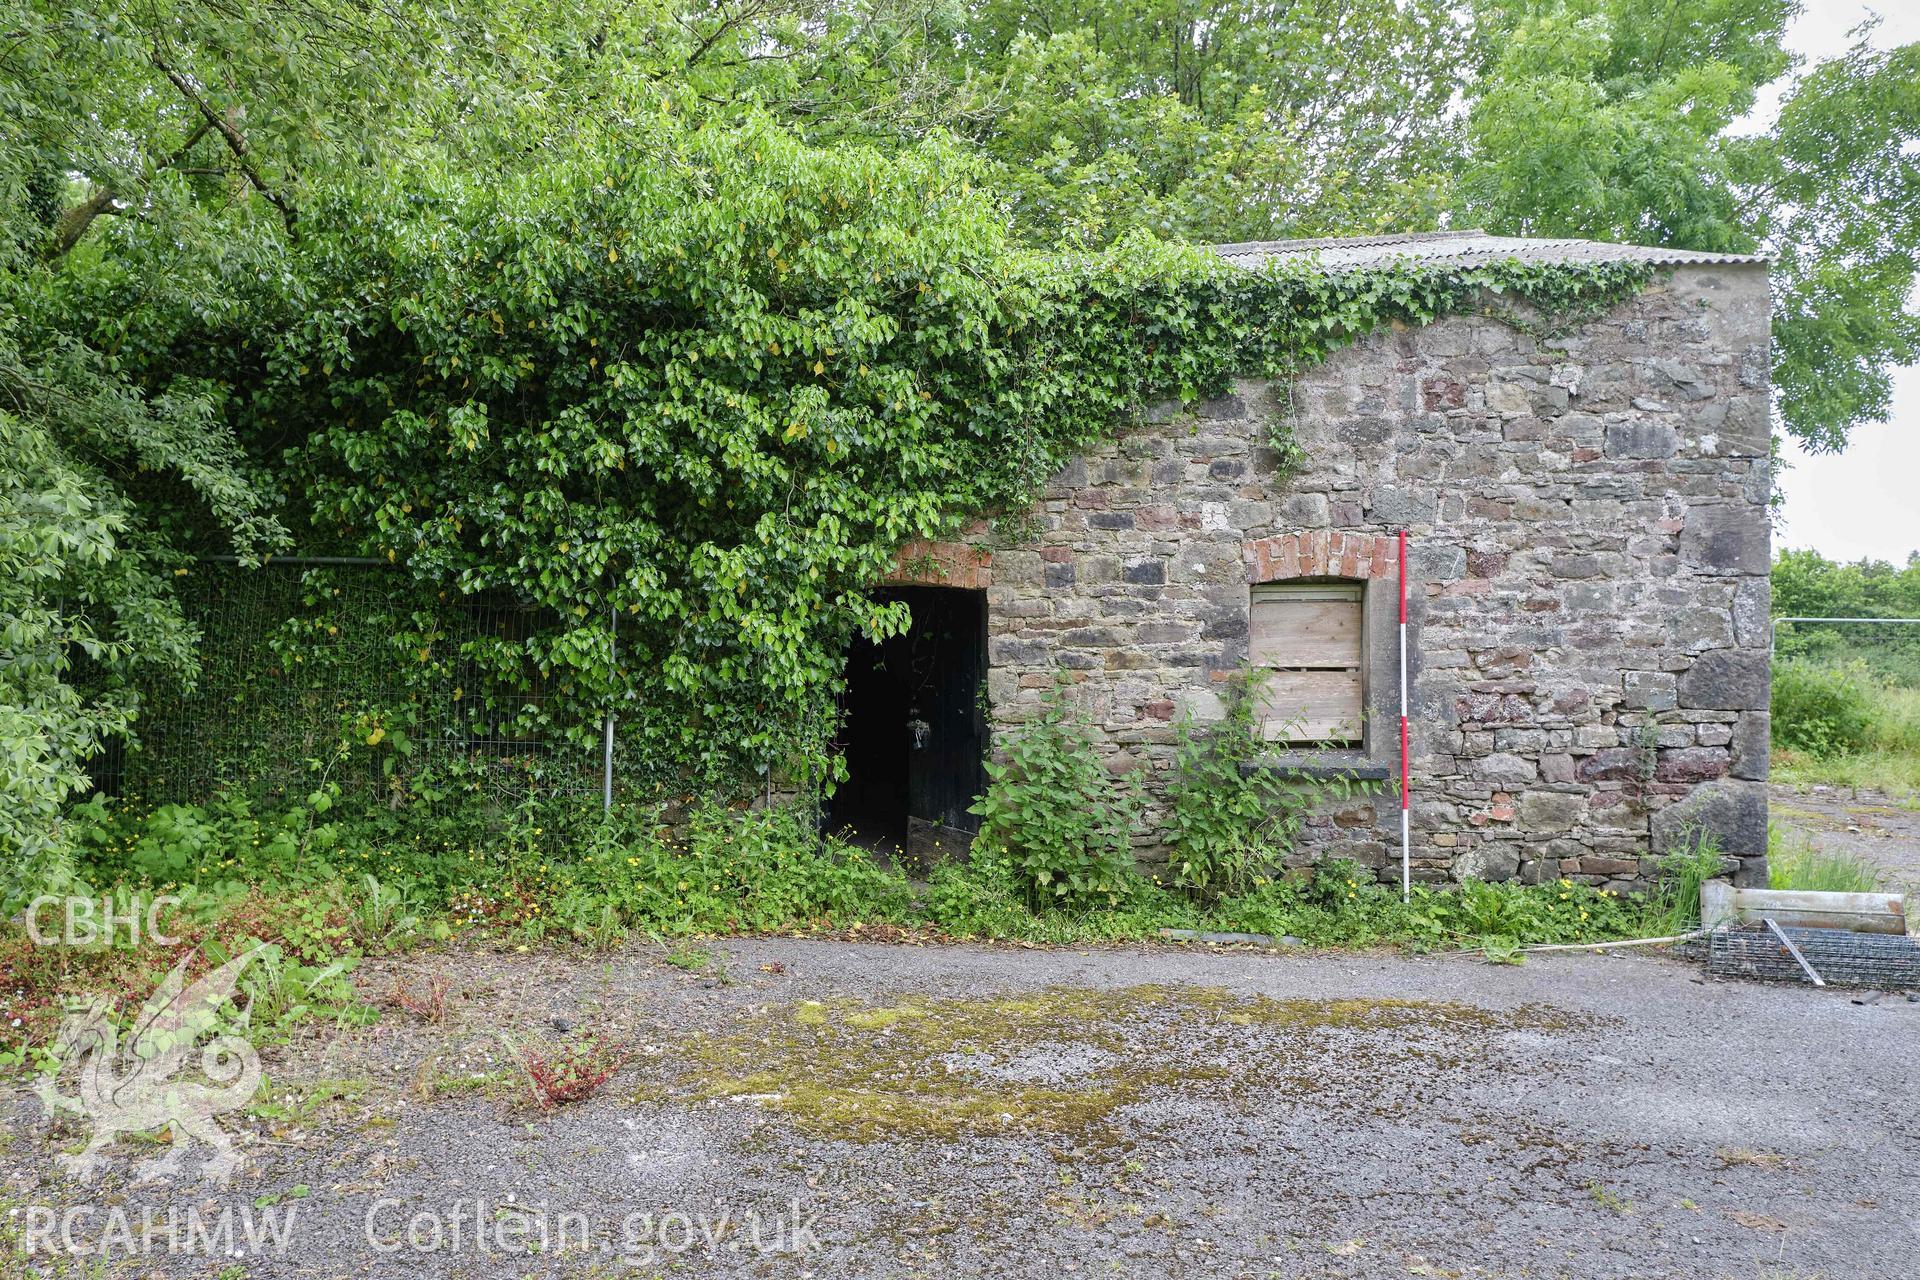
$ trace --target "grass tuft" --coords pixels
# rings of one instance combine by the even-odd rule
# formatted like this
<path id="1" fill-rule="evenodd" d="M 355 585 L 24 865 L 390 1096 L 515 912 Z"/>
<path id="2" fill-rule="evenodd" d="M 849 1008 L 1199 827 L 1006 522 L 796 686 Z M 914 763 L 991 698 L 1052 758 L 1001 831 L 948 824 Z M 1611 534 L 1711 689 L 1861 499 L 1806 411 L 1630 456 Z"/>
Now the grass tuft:
<path id="1" fill-rule="evenodd" d="M 1850 853 L 1822 851 L 1801 836 L 1776 826 L 1769 829 L 1769 882 L 1772 889 L 1838 892 L 1871 892 L 1881 887 L 1881 870 L 1871 862 Z"/>

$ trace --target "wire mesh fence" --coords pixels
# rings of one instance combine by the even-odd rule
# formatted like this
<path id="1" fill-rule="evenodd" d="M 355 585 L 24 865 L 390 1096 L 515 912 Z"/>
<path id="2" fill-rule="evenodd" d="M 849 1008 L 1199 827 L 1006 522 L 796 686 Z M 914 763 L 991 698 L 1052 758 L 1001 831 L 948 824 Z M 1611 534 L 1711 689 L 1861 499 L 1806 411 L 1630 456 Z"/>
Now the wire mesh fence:
<path id="1" fill-rule="evenodd" d="M 507 597 L 484 596 L 450 599 L 383 562 L 291 560 L 251 568 L 211 561 L 198 565 L 178 585 L 187 616 L 202 632 L 199 679 L 190 687 L 163 686 L 147 690 L 135 738 L 104 763 L 101 789 L 149 803 L 198 802 L 226 790 L 278 798 L 306 794 L 324 781 L 383 798 L 393 806 L 434 804 L 475 797 L 511 802 L 530 796 L 599 798 L 604 777 L 598 725 L 560 725 L 546 712 L 548 690 L 527 650 L 543 616 Z"/>
<path id="2" fill-rule="evenodd" d="M 1893 989 L 1920 988 L 1920 943 L 1904 935 L 1861 933 L 1838 929 L 1783 926 L 1781 931 L 1828 984 Z M 1801 963 L 1763 923 L 1719 928 L 1709 936 L 1708 967 L 1714 975 L 1796 983 L 1809 982 Z"/>

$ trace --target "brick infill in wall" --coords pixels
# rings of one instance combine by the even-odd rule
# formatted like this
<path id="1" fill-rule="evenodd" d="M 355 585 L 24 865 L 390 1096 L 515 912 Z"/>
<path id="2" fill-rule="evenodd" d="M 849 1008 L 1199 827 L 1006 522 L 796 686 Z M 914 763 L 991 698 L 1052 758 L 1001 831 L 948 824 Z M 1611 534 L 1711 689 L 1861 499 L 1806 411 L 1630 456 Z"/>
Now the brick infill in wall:
<path id="1" fill-rule="evenodd" d="M 1311 530 L 1248 541 L 1244 544 L 1248 581 L 1255 584 L 1304 577 L 1389 578 L 1397 571 L 1393 539 L 1386 536 L 1325 530 Z"/>

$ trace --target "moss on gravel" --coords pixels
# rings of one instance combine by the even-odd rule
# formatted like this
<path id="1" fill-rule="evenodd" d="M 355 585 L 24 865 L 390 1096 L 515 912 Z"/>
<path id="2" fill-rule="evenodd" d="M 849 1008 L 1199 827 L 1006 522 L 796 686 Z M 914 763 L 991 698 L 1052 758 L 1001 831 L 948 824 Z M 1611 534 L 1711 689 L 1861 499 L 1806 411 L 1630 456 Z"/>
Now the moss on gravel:
<path id="1" fill-rule="evenodd" d="M 1040 1131 L 1096 1142 L 1115 1111 L 1163 1096 L 1190 1094 L 1229 1099 L 1240 1089 L 1302 1089 L 1302 1059 L 1335 1053 L 1361 1071 L 1398 1068 L 1417 1058 L 1429 1071 L 1455 1067 L 1479 1043 L 1502 1032 L 1563 1030 L 1584 1020 L 1544 1005 L 1497 1011 L 1460 1003 L 1397 999 L 1280 1000 L 1239 995 L 1215 987 L 1154 984 L 1116 990 L 1058 987 L 1020 994 L 918 999 L 897 1005 L 807 1001 L 759 1012 L 725 1034 L 696 1036 L 683 1046 L 681 1078 L 644 1089 L 635 1101 L 736 1099 L 784 1113 L 809 1136 L 850 1140 L 919 1139 Z"/>

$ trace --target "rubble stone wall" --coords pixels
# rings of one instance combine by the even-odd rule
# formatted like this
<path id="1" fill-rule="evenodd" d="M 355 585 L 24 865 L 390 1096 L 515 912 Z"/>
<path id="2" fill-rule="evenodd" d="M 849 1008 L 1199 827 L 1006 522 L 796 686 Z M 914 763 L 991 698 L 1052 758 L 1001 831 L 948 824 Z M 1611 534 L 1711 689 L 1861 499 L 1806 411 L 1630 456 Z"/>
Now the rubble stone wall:
<path id="1" fill-rule="evenodd" d="M 1177 716 L 1218 717 L 1222 681 L 1247 660 L 1249 585 L 1298 577 L 1344 577 L 1365 582 L 1368 718 L 1364 746 L 1332 761 L 1367 777 L 1398 776 L 1397 531 L 1409 532 L 1413 853 L 1415 877 L 1560 878 L 1626 887 L 1696 828 L 1715 832 L 1748 881 L 1764 876 L 1769 677 L 1769 298 L 1762 266 L 1676 268 L 1609 313 L 1557 338 L 1475 314 L 1380 333 L 1336 354 L 1290 387 L 1253 382 L 1184 413 L 1163 412 L 1064 469 L 1033 514 L 1034 540 L 993 546 L 971 583 L 989 592 L 989 698 L 998 730 L 1029 716 L 1058 672 L 1067 672 L 1113 770 L 1145 769 L 1156 787 L 1171 766 Z M 1386 781 L 1370 800 L 1330 805 L 1309 824 L 1298 857 L 1346 856 L 1398 877 L 1398 799 Z M 1301 453 L 1290 469 L 1272 443 L 1278 425 Z M 1142 861 L 1164 857 L 1152 829 L 1141 831 Z M 1276 768 L 1309 763 L 1276 753 Z"/>

